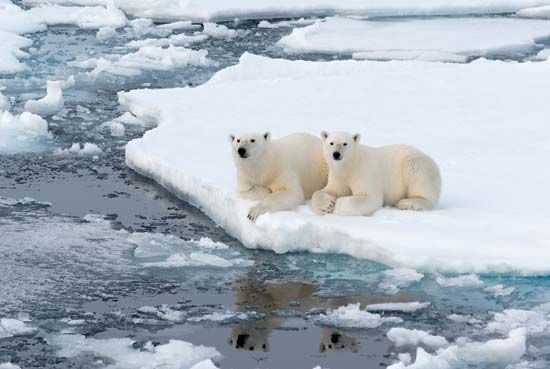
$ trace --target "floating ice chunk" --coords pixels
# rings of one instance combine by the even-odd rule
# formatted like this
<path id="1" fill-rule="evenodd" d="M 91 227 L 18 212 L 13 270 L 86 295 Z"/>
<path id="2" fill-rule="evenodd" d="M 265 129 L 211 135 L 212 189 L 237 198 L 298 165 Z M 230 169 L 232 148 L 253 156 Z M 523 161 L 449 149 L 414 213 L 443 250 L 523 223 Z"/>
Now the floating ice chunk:
<path id="1" fill-rule="evenodd" d="M 253 261 L 239 258 L 233 259 L 226 259 L 216 255 L 196 252 L 188 255 L 184 254 L 178 254 L 170 255 L 165 261 L 155 262 L 143 263 L 144 266 L 151 267 L 165 267 L 169 268 L 184 267 L 216 267 L 220 268 L 239 267 L 248 267 L 253 265 Z"/>
<path id="2" fill-rule="evenodd" d="M 550 93 L 546 81 L 550 79 L 550 64 L 505 62 L 482 60 L 467 64 L 404 62 L 339 61 L 321 62 L 278 60 L 244 54 L 237 65 L 221 70 L 207 83 L 197 87 L 124 92 L 119 94 L 119 102 L 135 115 L 157 121 L 160 125 L 126 145 L 126 163 L 134 170 L 157 181 L 174 194 L 191 202 L 247 247 L 268 249 L 280 253 L 302 250 L 330 253 L 342 253 L 379 262 L 391 268 L 406 267 L 422 272 L 467 273 L 517 273 L 529 275 L 550 273 L 550 230 L 546 220 L 550 197 L 536 196 L 547 191 L 545 184 L 550 183 L 550 171 L 536 170 L 531 158 L 549 156 L 547 109 Z M 294 210 L 262 215 L 254 225 L 245 217 L 252 204 L 236 196 L 235 168 L 226 138 L 229 133 L 268 130 L 277 138 L 299 130 L 316 135 L 322 127 L 336 127 L 340 130 L 369 132 L 365 143 L 374 146 L 403 142 L 414 145 L 433 155 L 440 166 L 445 183 L 441 201 L 434 211 L 417 213 L 385 208 L 368 217 L 315 216 L 307 203 Z M 478 191 L 486 185 L 499 182 L 499 191 Z M 525 189 L 523 198 L 516 196 L 517 188 Z M 181 137 L 194 137 L 182 146 Z M 337 89 L 339 94 L 326 94 L 327 89 Z M 494 166 L 504 159 L 511 165 Z M 501 211 L 504 202 L 510 211 Z M 277 115 L 265 114 L 276 109 Z M 529 101 L 528 107 L 520 101 Z"/>
<path id="3" fill-rule="evenodd" d="M 318 322 L 324 325 L 346 328 L 376 328 L 386 323 L 394 324 L 401 323 L 403 320 L 397 317 L 384 317 L 379 314 L 371 313 L 360 309 L 360 303 L 355 304 L 350 304 L 346 306 L 342 306 L 335 310 L 330 310 L 325 314 L 321 314 L 317 319 Z"/>
<path id="4" fill-rule="evenodd" d="M 505 287 L 501 284 L 496 284 L 498 285 L 491 286 L 484 289 L 484 291 L 491 293 L 495 297 L 502 297 L 511 295 L 515 290 L 515 287 Z"/>
<path id="5" fill-rule="evenodd" d="M 116 38 L 119 36 L 116 30 L 116 28 L 106 26 L 108 27 L 101 27 L 98 31 L 96 35 L 96 38 L 100 41 L 104 41 Z"/>
<path id="6" fill-rule="evenodd" d="M 266 20 L 263 20 L 259 22 L 257 27 L 260 28 L 265 28 L 270 29 L 288 27 L 305 26 L 313 24 L 316 22 L 316 19 L 312 19 L 300 18 L 301 19 L 286 21 L 270 22 Z"/>
<path id="7" fill-rule="evenodd" d="M 444 349 L 440 349 L 433 355 L 428 353 L 421 348 L 417 348 L 416 361 L 411 365 L 401 362 L 389 366 L 388 369 L 444 369 L 459 368 L 471 366 L 480 367 L 494 366 L 503 368 L 515 363 L 519 362 L 526 351 L 526 339 L 524 330 L 520 329 L 510 332 L 508 338 L 502 339 L 495 339 L 484 342 L 458 342 Z"/>
<path id="8" fill-rule="evenodd" d="M 0 111 L 5 111 L 10 109 L 11 107 L 11 105 L 7 97 L 6 97 L 2 94 L 2 90 L 0 90 Z"/>
<path id="9" fill-rule="evenodd" d="M 48 125 L 46 121 L 39 116 L 28 112 L 25 112 L 18 116 L 14 115 L 7 111 L 0 111 L 0 154 L 39 151 L 43 150 L 47 141 L 51 139 L 51 135 L 48 131 Z"/>
<path id="10" fill-rule="evenodd" d="M 425 331 L 413 329 L 414 330 L 399 327 L 395 327 L 388 331 L 387 336 L 389 340 L 393 342 L 397 346 L 425 346 L 433 349 L 437 349 L 448 346 L 448 341 L 444 337 L 436 335 L 432 335 Z"/>
<path id="11" fill-rule="evenodd" d="M 420 303 L 422 302 L 410 302 L 406 303 L 389 303 L 371 304 L 366 306 L 364 310 L 371 311 L 376 311 L 397 312 L 412 313 L 429 307 L 430 303 L 428 302 Z"/>
<path id="12" fill-rule="evenodd" d="M 0 363 L 0 369 L 21 369 L 20 367 L 14 364 L 8 362 L 6 363 Z"/>
<path id="13" fill-rule="evenodd" d="M 227 249 L 230 247 L 229 246 L 221 242 L 214 241 L 210 238 L 206 237 L 201 237 L 199 241 L 197 243 L 198 245 L 204 248 L 211 249 Z"/>
<path id="14" fill-rule="evenodd" d="M 141 37 L 150 32 L 151 29 L 153 25 L 153 21 L 150 19 L 143 18 L 139 18 L 133 20 L 129 22 L 130 28 L 129 26 L 128 31 L 132 36 L 137 37 Z"/>
<path id="15" fill-rule="evenodd" d="M 5 318 L 0 318 L 0 338 L 4 338 L 8 337 L 17 336 L 30 335 L 36 333 L 36 328 L 29 326 L 24 322 L 17 319 Z"/>
<path id="16" fill-rule="evenodd" d="M 129 369 L 140 369 L 169 368 L 189 369 L 200 363 L 205 366 L 204 361 L 222 357 L 214 347 L 196 346 L 184 341 L 176 340 L 169 340 L 166 344 L 156 345 L 146 345 L 146 349 L 140 350 L 133 347 L 134 341 L 128 338 L 94 339 L 79 335 L 52 335 L 47 338 L 48 343 L 59 348 L 57 355 L 61 357 L 74 357 L 86 353 L 92 353 L 101 357 L 108 358 L 112 363 L 108 368 Z"/>
<path id="17" fill-rule="evenodd" d="M 163 320 L 170 321 L 175 323 L 184 321 L 186 316 L 185 312 L 172 309 L 166 305 L 162 305 L 159 307 L 147 306 L 139 307 L 138 311 L 145 314 L 155 315 L 156 316 Z"/>
<path id="18" fill-rule="evenodd" d="M 283 37 L 277 44 L 290 52 L 306 52 L 352 54 L 355 59 L 373 59 L 377 60 L 410 59 L 433 61 L 465 62 L 472 58 L 525 54 L 540 49 L 539 42 L 550 39 L 550 31 L 545 21 L 505 18 L 446 18 L 407 20 L 362 20 L 339 17 L 331 17 L 304 28 L 295 28 L 290 35 Z"/>
<path id="19" fill-rule="evenodd" d="M 202 321 L 209 321 L 220 322 L 230 320 L 245 320 L 249 318 L 248 314 L 244 313 L 238 313 L 227 311 L 223 313 L 216 312 L 197 317 L 192 317 L 187 320 L 197 322 Z"/>
<path id="20" fill-rule="evenodd" d="M 549 19 L 550 19 L 550 5 L 547 5 L 543 6 L 523 9 L 517 12 L 516 15 L 520 17 L 527 18 Z"/>
<path id="21" fill-rule="evenodd" d="M 159 28 L 173 30 L 197 30 L 201 28 L 199 24 L 194 24 L 190 21 L 177 21 L 175 22 L 162 24 L 157 26 Z"/>
<path id="22" fill-rule="evenodd" d="M 94 58 L 71 64 L 75 66 L 86 69 L 94 68 L 89 74 L 93 78 L 97 78 L 100 74 L 105 73 L 130 77 L 138 75 L 144 70 L 170 70 L 184 67 L 189 65 L 202 66 L 210 65 L 211 61 L 207 58 L 208 50 L 193 50 L 182 47 L 178 47 L 171 45 L 167 48 L 153 46 L 144 46 L 135 52 L 123 55 L 114 54 L 104 58 Z"/>
<path id="23" fill-rule="evenodd" d="M 104 27 L 112 27 L 117 28 L 125 26 L 128 22 L 123 12 L 113 5 L 107 3 L 105 6 L 81 7 L 68 7 L 56 5 L 46 5 L 33 8 L 27 11 L 28 16 L 49 25 L 60 25 L 64 24 L 73 25 L 87 29 L 98 29 Z"/>
<path id="24" fill-rule="evenodd" d="M 454 322 L 461 323 L 466 323 L 471 325 L 478 324 L 482 323 L 482 321 L 478 319 L 468 315 L 469 316 L 463 315 L 455 314 L 451 314 L 447 316 L 447 320 L 448 319 Z"/>
<path id="25" fill-rule="evenodd" d="M 389 269 L 382 272 L 381 275 L 382 279 L 378 286 L 379 289 L 385 292 L 390 294 L 394 294 L 398 293 L 400 289 L 405 288 L 423 279 L 424 275 L 412 269 L 404 268 L 397 268 L 395 269 Z"/>
<path id="26" fill-rule="evenodd" d="M 101 154 L 102 150 L 96 144 L 90 143 L 85 143 L 82 145 L 79 143 L 73 143 L 71 147 L 67 149 L 57 149 L 53 154 L 60 155 L 75 154 L 79 156 L 92 156 Z"/>
<path id="27" fill-rule="evenodd" d="M 230 29 L 224 25 L 219 25 L 215 23 L 203 23 L 203 33 L 217 39 L 230 39 L 244 34 L 244 30 L 236 30 Z"/>
<path id="28" fill-rule="evenodd" d="M 129 42 L 126 46 L 133 48 L 140 48 L 146 46 L 183 46 L 188 47 L 193 44 L 203 42 L 209 38 L 209 35 L 200 34 L 192 35 L 180 34 L 176 34 L 178 35 L 173 35 L 167 38 L 154 38 L 139 40 L 134 40 Z"/>
<path id="29" fill-rule="evenodd" d="M 543 336 L 550 335 L 550 305 L 544 304 L 536 307 L 532 310 L 506 309 L 501 313 L 495 313 L 494 318 L 487 326 L 486 329 L 489 333 L 495 333 L 506 334 L 518 328 L 525 328 L 528 335 L 531 336 Z"/>
<path id="30" fill-rule="evenodd" d="M 204 360 L 194 365 L 191 369 L 218 369 L 218 367 L 211 361 L 213 360 Z"/>
<path id="31" fill-rule="evenodd" d="M 25 103 L 25 110 L 31 113 L 43 116 L 48 116 L 53 115 L 60 111 L 64 106 L 64 102 L 63 93 L 61 85 L 61 81 L 47 81 L 47 93 L 45 97 L 41 99 L 37 100 L 30 100 Z"/>
<path id="32" fill-rule="evenodd" d="M 532 59 L 541 61 L 548 60 L 550 57 L 550 48 L 547 48 L 542 50 Z"/>
<path id="33" fill-rule="evenodd" d="M 482 280 L 475 274 L 470 274 L 466 275 L 463 275 L 455 277 L 446 277 L 440 276 L 436 278 L 436 282 L 440 285 L 446 287 L 475 287 L 480 286 L 484 284 Z"/>
<path id="34" fill-rule="evenodd" d="M 111 132 L 111 136 L 116 137 L 121 137 L 125 135 L 125 128 L 123 124 L 119 122 L 115 121 L 111 121 L 109 127 Z"/>

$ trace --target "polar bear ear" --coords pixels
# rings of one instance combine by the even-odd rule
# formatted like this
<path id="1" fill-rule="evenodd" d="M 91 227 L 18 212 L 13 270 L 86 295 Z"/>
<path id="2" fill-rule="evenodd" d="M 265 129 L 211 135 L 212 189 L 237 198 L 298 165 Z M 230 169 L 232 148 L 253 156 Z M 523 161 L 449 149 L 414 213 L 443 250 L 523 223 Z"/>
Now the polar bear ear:
<path id="1" fill-rule="evenodd" d="M 271 133 L 269 132 L 265 132 L 263 135 L 264 139 L 267 141 L 269 141 L 271 138 Z"/>
<path id="2" fill-rule="evenodd" d="M 329 134 L 327 134 L 329 133 L 325 131 L 321 131 L 321 137 L 324 141 L 325 140 L 327 139 Z"/>
<path id="3" fill-rule="evenodd" d="M 352 137 L 355 143 L 359 143 L 361 136 L 359 133 L 355 133 Z"/>
<path id="4" fill-rule="evenodd" d="M 235 139 L 235 135 L 233 134 L 229 134 L 228 137 L 229 142 L 232 143 Z"/>

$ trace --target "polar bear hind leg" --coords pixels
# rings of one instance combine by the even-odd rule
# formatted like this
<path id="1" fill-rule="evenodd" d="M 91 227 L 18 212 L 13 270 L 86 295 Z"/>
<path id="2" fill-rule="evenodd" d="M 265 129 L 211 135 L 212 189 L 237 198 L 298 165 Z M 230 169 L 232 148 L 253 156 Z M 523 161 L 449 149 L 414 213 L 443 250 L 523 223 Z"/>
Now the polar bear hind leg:
<path id="1" fill-rule="evenodd" d="M 402 173 L 404 182 L 406 186 L 406 197 L 398 202 L 396 206 L 402 210 L 411 210 L 420 211 L 433 209 L 439 198 L 441 190 L 441 176 L 437 164 L 429 157 L 423 154 L 417 154 L 405 159 Z"/>

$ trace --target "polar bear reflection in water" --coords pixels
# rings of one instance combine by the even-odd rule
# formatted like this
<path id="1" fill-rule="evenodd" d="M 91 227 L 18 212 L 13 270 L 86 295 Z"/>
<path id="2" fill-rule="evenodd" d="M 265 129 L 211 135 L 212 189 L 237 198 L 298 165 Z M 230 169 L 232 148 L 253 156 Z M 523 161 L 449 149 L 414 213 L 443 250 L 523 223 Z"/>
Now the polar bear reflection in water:
<path id="1" fill-rule="evenodd" d="M 277 311 L 291 310 L 297 314 L 292 317 L 305 314 L 313 309 L 334 309 L 352 303 L 361 303 L 362 306 L 375 303 L 403 301 L 408 298 L 402 295 L 388 296 L 356 296 L 329 298 L 321 298 L 314 296 L 320 286 L 299 282 L 289 282 L 261 285 L 255 279 L 252 272 L 238 285 L 237 298 L 237 310 L 245 312 L 252 310 L 265 316 L 265 319 L 239 323 L 232 326 L 231 336 L 227 339 L 228 345 L 238 350 L 255 352 L 260 351 L 267 352 L 271 350 L 269 340 L 272 330 L 282 326 L 289 317 L 278 315 Z M 320 353 L 335 351 L 347 351 L 356 352 L 358 343 L 354 337 L 350 336 L 339 330 L 328 328 L 321 328 L 321 334 L 319 346 Z"/>

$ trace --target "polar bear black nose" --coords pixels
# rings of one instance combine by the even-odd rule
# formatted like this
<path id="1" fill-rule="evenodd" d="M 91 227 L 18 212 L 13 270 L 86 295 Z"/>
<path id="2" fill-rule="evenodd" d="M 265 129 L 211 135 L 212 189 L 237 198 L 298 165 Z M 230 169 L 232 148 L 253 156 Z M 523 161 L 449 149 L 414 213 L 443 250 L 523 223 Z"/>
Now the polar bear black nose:
<path id="1" fill-rule="evenodd" d="M 240 156 L 243 157 L 246 155 L 246 149 L 242 147 L 237 150 L 237 151 Z"/>
<path id="2" fill-rule="evenodd" d="M 339 160 L 341 157 L 341 156 L 340 152 L 335 152 L 333 153 L 333 157 L 335 160 Z"/>

